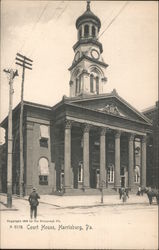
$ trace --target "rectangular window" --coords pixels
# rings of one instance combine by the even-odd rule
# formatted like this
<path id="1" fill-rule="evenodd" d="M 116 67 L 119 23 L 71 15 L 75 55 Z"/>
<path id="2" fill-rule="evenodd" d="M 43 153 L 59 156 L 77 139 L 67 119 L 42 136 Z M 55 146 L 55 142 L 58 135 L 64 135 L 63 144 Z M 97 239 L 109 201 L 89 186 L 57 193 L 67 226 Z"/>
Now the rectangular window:
<path id="1" fill-rule="evenodd" d="M 39 184 L 42 185 L 48 185 L 48 176 L 46 175 L 40 175 L 39 178 Z"/>
<path id="2" fill-rule="evenodd" d="M 109 168 L 108 168 L 108 173 L 107 171 L 108 177 L 108 183 L 114 183 L 114 170 Z"/>
<path id="3" fill-rule="evenodd" d="M 82 182 L 83 180 L 83 167 L 81 163 L 78 168 L 78 182 Z"/>
<path id="4" fill-rule="evenodd" d="M 43 147 L 48 147 L 48 143 L 49 135 L 48 126 L 44 125 L 40 125 L 40 146 Z"/>
<path id="5" fill-rule="evenodd" d="M 49 137 L 48 126 L 44 125 L 40 125 L 40 137 L 43 138 L 47 138 L 48 140 Z"/>
<path id="6" fill-rule="evenodd" d="M 48 148 L 48 138 L 41 138 L 40 141 L 40 147 L 43 147 Z"/>

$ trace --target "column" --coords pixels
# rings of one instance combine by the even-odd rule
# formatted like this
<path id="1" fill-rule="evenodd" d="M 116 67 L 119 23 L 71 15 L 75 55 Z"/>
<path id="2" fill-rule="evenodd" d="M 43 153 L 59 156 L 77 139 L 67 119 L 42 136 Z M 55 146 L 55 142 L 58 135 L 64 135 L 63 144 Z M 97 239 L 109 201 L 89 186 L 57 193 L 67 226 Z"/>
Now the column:
<path id="1" fill-rule="evenodd" d="M 141 180 L 141 185 L 142 187 L 146 187 L 146 136 L 143 136 L 141 142 L 141 178 L 140 176 Z"/>
<path id="2" fill-rule="evenodd" d="M 84 25 L 82 25 L 82 38 L 84 38 Z"/>
<path id="3" fill-rule="evenodd" d="M 100 135 L 100 187 L 102 186 L 106 186 L 106 144 L 105 142 L 106 138 L 105 134 L 106 136 L 106 128 L 101 128 Z"/>
<path id="4" fill-rule="evenodd" d="M 71 173 L 71 128 L 72 122 L 70 120 L 66 120 L 65 123 L 64 145 L 64 188 L 66 189 L 71 187 L 71 175 L 70 177 Z"/>
<path id="5" fill-rule="evenodd" d="M 90 186 L 90 178 L 89 161 L 89 136 L 90 126 L 89 124 L 85 124 L 84 128 L 83 139 L 83 187 L 85 188 L 89 188 Z"/>
<path id="6" fill-rule="evenodd" d="M 119 188 L 121 186 L 120 181 L 120 137 L 121 133 L 120 131 L 116 131 L 115 136 L 115 175 L 114 186 L 115 188 Z"/>
<path id="7" fill-rule="evenodd" d="M 134 184 L 134 134 L 130 134 L 129 137 L 129 142 L 128 140 L 129 146 L 129 159 L 128 157 L 129 161 L 128 166 L 129 166 L 128 171 L 128 180 L 129 188 L 133 188 Z"/>

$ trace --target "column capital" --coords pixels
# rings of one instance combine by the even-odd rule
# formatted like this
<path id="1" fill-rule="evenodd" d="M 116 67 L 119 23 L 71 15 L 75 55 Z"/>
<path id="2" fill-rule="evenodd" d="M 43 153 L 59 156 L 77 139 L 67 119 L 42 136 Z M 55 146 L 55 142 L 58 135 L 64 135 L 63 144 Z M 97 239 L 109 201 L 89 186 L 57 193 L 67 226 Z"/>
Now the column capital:
<path id="1" fill-rule="evenodd" d="M 101 136 L 105 136 L 106 132 L 107 132 L 108 128 L 104 127 L 101 127 L 100 130 L 100 134 Z"/>
<path id="2" fill-rule="evenodd" d="M 129 141 L 134 141 L 135 136 L 136 135 L 132 133 L 128 135 Z"/>
<path id="3" fill-rule="evenodd" d="M 64 125 L 65 123 L 65 129 L 71 129 L 73 121 L 69 120 L 66 119 Z"/>
<path id="4" fill-rule="evenodd" d="M 142 135 L 141 142 L 142 143 L 146 143 L 147 136 L 145 134 L 143 137 Z"/>
<path id="5" fill-rule="evenodd" d="M 121 131 L 120 130 L 116 130 L 115 133 L 115 138 L 120 138 L 121 135 Z"/>
<path id="6" fill-rule="evenodd" d="M 86 123 L 83 125 L 83 131 L 88 133 L 90 131 L 91 127 L 91 125 Z"/>

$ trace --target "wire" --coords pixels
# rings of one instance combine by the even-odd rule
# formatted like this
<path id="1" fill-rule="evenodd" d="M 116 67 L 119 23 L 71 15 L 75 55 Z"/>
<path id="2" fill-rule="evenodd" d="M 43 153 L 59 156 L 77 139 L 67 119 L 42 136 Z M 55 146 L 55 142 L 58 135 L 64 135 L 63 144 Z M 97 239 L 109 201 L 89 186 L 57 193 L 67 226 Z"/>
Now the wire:
<path id="1" fill-rule="evenodd" d="M 62 11 L 57 18 L 57 21 L 65 11 L 69 4 L 68 3 Z"/>
<path id="2" fill-rule="evenodd" d="M 37 21 L 36 20 L 36 24 L 35 22 L 32 28 L 30 33 L 34 32 L 33 31 L 36 27 L 43 15 L 45 11 L 46 10 L 49 3 L 49 1 L 48 1 L 42 10 L 42 11 Z M 25 44 L 28 39 L 25 39 L 25 41 L 20 50 L 21 51 Z M 27 36 L 30 37 L 30 36 L 31 35 Z"/>
<path id="3" fill-rule="evenodd" d="M 42 17 L 48 6 L 49 2 L 50 1 L 48 1 L 42 10 L 36 22 L 34 23 L 30 33 L 33 33 L 33 31 L 36 27 Z M 27 40 L 26 38 L 18 51 L 21 52 L 22 50 L 22 49 L 26 43 L 26 42 L 30 36 L 30 34 L 29 35 L 27 38 Z M 13 64 L 15 60 L 15 57 L 12 62 L 10 67 L 12 67 Z"/>
<path id="4" fill-rule="evenodd" d="M 57 10 L 61 9 L 60 5 L 63 4 L 63 1 L 60 1 L 60 2 L 56 8 L 52 16 L 52 19 L 56 14 Z M 61 13 L 57 16 L 56 21 L 59 19 L 64 12 L 68 6 L 70 4 L 68 4 L 63 8 L 62 6 L 62 10 Z M 35 46 L 32 50 L 30 54 L 30 56 L 33 56 L 33 53 L 34 55 L 37 48 L 36 44 Z M 45 31 L 43 31 L 42 30 L 41 35 L 44 34 Z"/>
<path id="5" fill-rule="evenodd" d="M 98 35 L 98 39 L 104 34 L 107 29 L 108 31 L 108 29 L 111 25 L 117 18 L 121 13 L 129 2 L 130 1 L 127 1 L 117 14 L 111 21 L 108 25 L 100 35 L 99 37 Z"/>

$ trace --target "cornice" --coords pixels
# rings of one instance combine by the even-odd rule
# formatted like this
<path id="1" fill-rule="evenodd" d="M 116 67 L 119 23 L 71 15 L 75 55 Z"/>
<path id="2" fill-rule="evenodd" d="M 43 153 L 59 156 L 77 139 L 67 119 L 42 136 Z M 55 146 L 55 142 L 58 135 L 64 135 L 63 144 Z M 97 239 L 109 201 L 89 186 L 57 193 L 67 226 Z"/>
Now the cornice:
<path id="1" fill-rule="evenodd" d="M 100 65 L 105 67 L 106 69 L 109 65 L 105 63 L 98 60 L 97 60 L 85 55 L 81 55 L 83 56 L 79 58 L 78 61 L 77 61 L 71 65 L 71 67 L 67 69 L 70 71 L 76 66 L 84 59 L 85 59 L 92 62 Z"/>
<path id="2" fill-rule="evenodd" d="M 89 44 L 92 44 L 98 46 L 100 50 L 100 54 L 101 53 L 103 52 L 103 48 L 101 43 L 93 38 L 83 38 L 85 39 L 81 39 L 74 44 L 73 46 L 74 52 L 80 45 L 87 44 L 85 45 Z"/>

